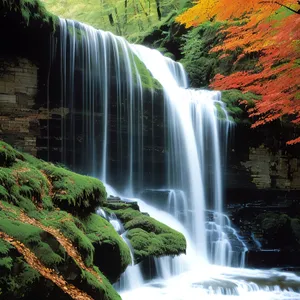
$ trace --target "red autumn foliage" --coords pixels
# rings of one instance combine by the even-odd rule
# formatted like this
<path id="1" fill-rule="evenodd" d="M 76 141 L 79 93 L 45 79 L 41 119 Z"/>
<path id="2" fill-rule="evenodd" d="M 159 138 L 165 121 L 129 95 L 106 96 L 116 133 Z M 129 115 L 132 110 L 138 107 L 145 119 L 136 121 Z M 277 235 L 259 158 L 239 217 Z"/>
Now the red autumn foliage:
<path id="1" fill-rule="evenodd" d="M 257 69 L 235 72 L 226 77 L 218 73 L 211 83 L 211 87 L 222 90 L 238 89 L 244 92 L 252 92 L 262 96 L 261 100 L 256 100 L 254 108 L 249 109 L 250 116 L 255 120 L 252 127 L 256 127 L 280 118 L 284 118 L 300 126 L 300 15 L 292 11 L 296 11 L 296 1 L 289 0 L 281 1 L 281 5 L 276 1 L 247 1 L 209 0 L 205 2 L 200 0 L 194 7 L 188 10 L 176 20 L 188 27 L 196 26 L 210 18 L 222 21 L 235 18 L 221 30 L 227 34 L 223 43 L 213 48 L 213 52 L 222 52 L 220 59 L 224 58 L 230 53 L 237 50 L 242 51 L 234 63 L 248 56 L 257 56 Z M 300 137 L 287 142 L 287 144 L 300 143 Z M 289 6 L 290 10 L 280 5 Z"/>

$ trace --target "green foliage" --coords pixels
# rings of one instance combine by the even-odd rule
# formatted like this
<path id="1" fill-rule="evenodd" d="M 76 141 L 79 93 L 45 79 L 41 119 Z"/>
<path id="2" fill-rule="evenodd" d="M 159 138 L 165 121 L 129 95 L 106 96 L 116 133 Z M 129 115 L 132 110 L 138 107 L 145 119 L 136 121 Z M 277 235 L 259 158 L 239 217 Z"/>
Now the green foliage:
<path id="1" fill-rule="evenodd" d="M 135 262 L 137 263 L 150 256 L 177 255 L 186 252 L 186 241 L 183 235 L 164 224 L 148 216 L 141 213 L 140 211 L 133 209 L 128 205 L 123 205 L 123 207 L 117 204 L 111 203 L 113 204 L 108 204 L 108 212 L 113 212 L 123 222 L 125 230 L 128 230 L 127 236 L 130 241 L 134 251 Z"/>
<path id="2" fill-rule="evenodd" d="M 5 268 L 11 270 L 11 269 L 13 265 L 13 259 L 10 257 L 3 257 L 1 258 L 0 256 L 0 268 Z"/>
<path id="3" fill-rule="evenodd" d="M 223 36 L 219 31 L 223 23 L 219 22 L 205 22 L 199 26 L 190 30 L 187 34 L 183 36 L 182 40 L 183 44 L 182 49 L 182 53 L 184 57 L 181 61 L 190 77 L 190 83 L 192 87 L 208 87 L 210 80 L 214 77 L 217 72 L 218 60 L 218 53 L 210 53 L 210 50 L 219 43 Z"/>
<path id="4" fill-rule="evenodd" d="M 45 7 L 43 3 L 39 0 L 0 0 L 3 6 L 10 11 L 13 11 L 21 14 L 26 25 L 29 26 L 34 23 L 36 24 L 36 22 L 42 25 L 51 25 L 54 32 L 55 27 L 58 23 L 58 17 L 48 12 Z"/>
<path id="5" fill-rule="evenodd" d="M 12 247 L 9 243 L 1 239 L 0 240 L 0 254 L 4 254 L 4 255 L 8 254 L 9 251 Z"/>
<path id="6" fill-rule="evenodd" d="M 254 105 L 254 100 L 258 99 L 262 98 L 261 97 L 250 92 L 244 93 L 239 90 L 233 89 L 229 90 L 222 91 L 222 100 L 226 105 L 226 110 L 232 120 L 233 121 L 237 123 L 246 123 L 248 124 L 250 122 L 248 117 L 247 110 L 249 108 L 253 107 Z M 241 100 L 242 101 L 247 103 L 247 107 L 245 107 L 245 104 L 241 104 Z"/>
<path id="7" fill-rule="evenodd" d="M 136 42 L 142 36 L 144 36 L 162 23 L 170 18 L 170 11 L 174 14 L 179 10 L 186 6 L 189 1 L 184 0 L 178 1 L 171 0 L 149 1 L 142 0 L 140 1 L 120 1 L 103 0 L 105 1 L 91 0 L 87 2 L 76 0 L 69 0 L 66 2 L 62 0 L 43 0 L 48 10 L 62 17 L 72 19 L 89 24 L 96 28 L 110 31 L 114 33 L 125 37 L 134 42 Z M 161 20 L 159 20 L 156 3 L 159 3 L 159 5 L 161 16 Z"/>
<path id="8" fill-rule="evenodd" d="M 0 272 L 0 285 L 2 288 L 5 299 L 18 299 L 23 296 L 25 298 L 27 294 L 31 289 L 33 284 L 37 283 L 40 278 L 40 274 L 35 270 L 30 267 L 24 260 L 19 257 L 13 259 L 14 270 L 5 271 L 4 273 Z"/>
<path id="9" fill-rule="evenodd" d="M 9 167 L 15 162 L 17 158 L 19 159 L 23 159 L 22 155 L 17 151 L 7 144 L 2 141 L 0 141 L 0 167 Z"/>
<path id="10" fill-rule="evenodd" d="M 22 156 L 26 162 L 34 166 L 35 168 L 39 169 L 43 168 L 42 167 L 45 163 L 44 161 L 37 158 L 27 153 L 22 153 Z"/>

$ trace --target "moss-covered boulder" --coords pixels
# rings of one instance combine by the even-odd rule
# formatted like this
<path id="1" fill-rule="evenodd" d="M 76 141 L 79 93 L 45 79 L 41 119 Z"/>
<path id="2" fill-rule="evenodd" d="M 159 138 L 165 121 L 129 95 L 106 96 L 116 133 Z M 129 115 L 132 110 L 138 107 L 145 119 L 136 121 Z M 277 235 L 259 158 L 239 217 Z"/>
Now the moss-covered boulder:
<path id="1" fill-rule="evenodd" d="M 12 148 L 7 144 L 0 141 L 0 176 L 0 180 L 2 195 L 5 199 L 28 211 L 33 211 L 36 207 L 45 208 L 53 208 L 54 206 L 66 211 L 82 215 L 92 212 L 106 201 L 106 192 L 102 183 L 97 179 L 90 177 L 77 174 L 60 167 L 54 165 L 37 159 L 28 155 L 20 153 Z"/>
<path id="2" fill-rule="evenodd" d="M 134 254 L 135 262 L 137 263 L 151 256 L 157 256 L 155 257 L 170 255 L 179 255 L 186 252 L 186 242 L 185 238 L 182 234 L 160 222 L 134 208 L 135 206 L 124 203 L 105 203 L 106 209 L 109 213 L 114 213 L 123 222 L 125 230 L 127 230 L 127 236 L 134 250 Z"/>
<path id="3" fill-rule="evenodd" d="M 129 250 L 127 246 L 117 233 L 109 222 L 100 216 L 95 214 L 92 214 L 87 217 L 81 220 L 85 228 L 86 235 L 90 240 L 95 250 L 96 255 L 94 255 L 94 264 L 97 265 L 110 281 L 114 282 L 118 279 L 119 275 L 124 272 L 126 268 L 131 262 L 131 258 Z"/>
<path id="4" fill-rule="evenodd" d="M 97 179 L 77 174 L 65 169 L 37 159 L 29 155 L 18 152 L 6 143 L 0 141 L 0 290 L 0 299 L 35 299 L 39 298 L 48 299 L 67 299 L 74 298 L 74 294 L 82 293 L 88 299 L 120 299 L 105 275 L 112 281 L 117 279 L 131 261 L 128 247 L 114 230 L 111 224 L 93 213 L 95 209 L 106 202 L 106 192 L 102 183 Z M 102 260 L 112 264 L 110 269 L 103 267 Z"/>

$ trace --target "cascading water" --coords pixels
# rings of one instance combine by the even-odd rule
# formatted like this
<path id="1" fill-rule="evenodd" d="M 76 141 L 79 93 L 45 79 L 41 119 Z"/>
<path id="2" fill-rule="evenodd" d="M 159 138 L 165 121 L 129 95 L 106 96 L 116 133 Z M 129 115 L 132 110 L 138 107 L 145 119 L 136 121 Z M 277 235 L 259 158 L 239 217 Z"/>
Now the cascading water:
<path id="1" fill-rule="evenodd" d="M 138 45 L 130 46 L 165 89 L 165 95 L 167 106 L 167 112 L 171 114 L 168 118 L 168 130 L 170 153 L 168 157 L 168 188 L 172 188 L 169 193 L 168 202 L 170 203 L 176 196 L 176 201 L 182 201 L 181 206 L 185 205 L 184 209 L 186 213 L 191 212 L 189 216 L 185 216 L 183 223 L 191 232 L 198 256 L 221 265 L 231 265 L 233 253 L 231 243 L 224 229 L 232 226 L 223 223 L 229 219 L 224 219 L 223 208 L 221 157 L 219 141 L 219 135 L 222 128 L 218 128 L 218 114 L 216 105 L 218 105 L 225 120 L 224 125 L 225 137 L 227 137 L 230 123 L 225 109 L 220 99 L 220 93 L 200 90 L 187 90 L 187 78 L 182 66 L 164 57 L 157 51 Z M 205 228 L 205 198 L 213 198 L 214 220 Z M 205 183 L 206 170 L 213 168 L 210 184 L 212 192 L 211 197 Z M 179 217 L 178 202 L 173 207 L 173 213 Z M 208 156 L 206 147 L 213 150 Z M 244 265 L 243 255 L 241 255 L 241 265 Z M 243 254 L 246 247 L 243 243 Z M 207 248 L 213 249 L 207 253 Z M 188 205 L 184 202 L 189 199 Z M 210 225 L 214 225 L 212 229 Z"/>
<path id="2" fill-rule="evenodd" d="M 243 267 L 246 247 L 223 212 L 222 168 L 224 161 L 221 150 L 220 139 L 227 139 L 230 123 L 219 92 L 188 89 L 187 79 L 183 66 L 163 56 L 157 51 L 141 46 L 128 44 L 124 39 L 77 22 L 60 19 L 59 53 L 61 76 L 61 114 L 70 116 L 69 120 L 61 118 L 62 151 L 61 160 L 79 170 L 100 178 L 105 183 L 114 183 L 122 193 L 123 198 L 131 198 L 138 192 L 148 190 L 167 193 L 166 204 L 160 202 L 156 208 L 140 200 L 137 200 L 142 211 L 146 211 L 153 217 L 182 232 L 187 238 L 187 255 L 174 258 L 161 258 L 156 260 L 158 272 L 165 281 L 160 281 L 159 289 L 149 285 L 121 293 L 124 299 L 140 299 L 142 294 L 144 299 L 197 299 L 201 297 L 226 294 L 240 296 L 244 299 L 256 295 L 271 299 L 278 292 L 282 300 L 285 294 L 294 295 L 299 278 L 290 274 L 284 275 L 287 280 L 287 287 L 284 291 L 274 282 L 265 283 L 267 275 L 276 278 L 282 273 L 270 272 L 252 273 L 248 270 L 232 269 L 207 265 L 211 262 L 226 266 L 234 265 Z M 159 92 L 151 87 L 155 81 L 140 72 L 146 67 L 163 88 Z M 153 161 L 159 155 L 164 164 L 164 168 L 153 163 L 149 169 L 149 161 Z M 158 112 L 162 118 L 161 125 L 155 117 Z M 264 283 L 257 282 L 252 278 L 257 275 Z M 118 195 L 113 189 L 108 189 L 110 194 Z M 145 88 L 145 80 L 152 83 Z M 134 288 L 132 284 L 128 284 L 127 289 Z M 115 228 L 120 231 L 116 221 Z M 158 148 L 165 149 L 159 153 Z M 172 213 L 173 217 L 166 212 Z"/>

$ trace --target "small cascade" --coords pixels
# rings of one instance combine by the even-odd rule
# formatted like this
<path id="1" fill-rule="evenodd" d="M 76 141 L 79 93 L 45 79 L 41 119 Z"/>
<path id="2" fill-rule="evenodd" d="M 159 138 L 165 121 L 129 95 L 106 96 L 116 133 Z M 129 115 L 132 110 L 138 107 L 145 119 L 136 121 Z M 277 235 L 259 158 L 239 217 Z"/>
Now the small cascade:
<path id="1" fill-rule="evenodd" d="M 209 210 L 206 210 L 206 220 L 205 224 L 207 245 L 207 255 L 210 263 L 224 266 L 241 267 L 245 266 L 246 253 L 248 249 L 246 245 L 232 225 L 228 216 L 224 214 Z M 189 219 L 192 213 L 189 211 L 187 199 L 184 191 L 171 189 L 149 189 L 140 194 L 151 202 L 152 206 L 169 213 L 179 221 L 185 227 L 189 225 Z M 163 260 L 157 259 L 156 263 L 159 269 L 163 267 L 159 266 L 160 261 L 165 269 L 168 264 L 168 259 L 164 258 Z"/>
<path id="2" fill-rule="evenodd" d="M 168 198 L 168 206 L 167 211 L 173 215 L 176 219 L 180 221 L 184 224 L 186 224 L 188 216 L 187 217 L 188 209 L 188 203 L 187 198 L 183 190 L 175 190 L 173 189 L 169 191 Z"/>
<path id="3" fill-rule="evenodd" d="M 255 245 L 258 250 L 262 250 L 262 245 L 260 241 L 255 237 L 254 233 L 251 233 L 251 238 L 253 241 Z"/>
<path id="4" fill-rule="evenodd" d="M 235 229 L 233 228 L 229 219 L 225 214 L 220 214 L 214 211 L 207 211 L 207 219 L 206 223 L 208 246 L 208 256 L 211 263 L 223 266 L 242 267 L 242 269 L 245 265 L 246 253 L 248 249 L 246 245 L 240 237 Z"/>
<path id="5" fill-rule="evenodd" d="M 129 241 L 126 237 L 126 232 L 125 232 L 121 235 L 125 243 L 126 243 L 130 250 L 131 258 L 132 262 L 130 266 L 127 267 L 125 272 L 121 275 L 119 282 L 115 284 L 116 289 L 119 291 L 125 291 L 134 289 L 139 287 L 143 285 L 144 282 L 143 277 L 140 266 L 139 264 L 134 264 L 134 260 L 133 251 L 132 247 Z"/>
<path id="6" fill-rule="evenodd" d="M 106 213 L 103 209 L 99 208 L 96 213 L 111 223 L 114 228 L 122 238 L 127 245 L 130 251 L 131 259 L 131 265 L 127 267 L 125 272 L 121 276 L 119 280 L 115 285 L 115 287 L 118 291 L 122 291 L 129 290 L 136 288 L 142 285 L 144 282 L 141 270 L 139 264 L 134 264 L 134 259 L 132 246 L 126 236 L 126 232 L 121 222 L 114 213 Z M 114 192 L 113 188 L 111 191 Z"/>

